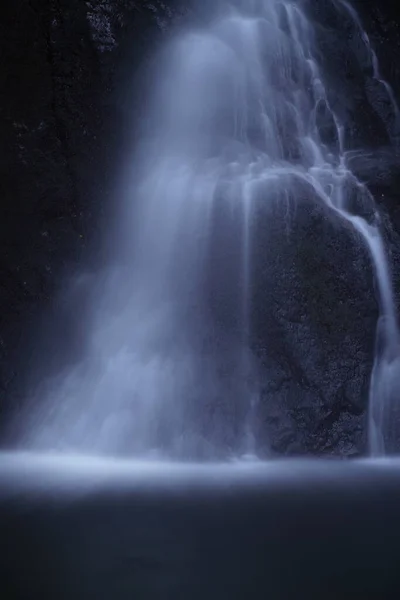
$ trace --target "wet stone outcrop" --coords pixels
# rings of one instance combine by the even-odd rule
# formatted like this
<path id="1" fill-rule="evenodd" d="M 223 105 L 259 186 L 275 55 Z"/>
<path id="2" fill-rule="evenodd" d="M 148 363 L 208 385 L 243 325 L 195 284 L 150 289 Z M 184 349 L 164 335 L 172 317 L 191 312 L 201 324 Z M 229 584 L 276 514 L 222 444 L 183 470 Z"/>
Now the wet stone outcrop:
<path id="1" fill-rule="evenodd" d="M 366 414 L 369 382 L 373 357 L 377 310 L 370 257 L 364 243 L 350 225 L 311 196 L 292 205 L 290 210 L 282 203 L 261 209 L 257 219 L 259 233 L 254 273 L 253 347 L 263 366 L 263 380 L 257 420 L 257 440 L 265 453 L 356 455 L 366 450 Z"/>

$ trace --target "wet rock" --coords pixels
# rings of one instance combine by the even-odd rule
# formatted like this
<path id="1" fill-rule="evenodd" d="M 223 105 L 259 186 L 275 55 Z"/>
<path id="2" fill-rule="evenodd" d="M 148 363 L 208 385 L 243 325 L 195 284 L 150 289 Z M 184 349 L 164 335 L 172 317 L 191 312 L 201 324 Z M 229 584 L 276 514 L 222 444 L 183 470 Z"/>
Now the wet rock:
<path id="1" fill-rule="evenodd" d="M 262 363 L 264 384 L 259 405 L 258 439 L 265 452 L 296 454 L 308 453 L 346 455 L 363 452 L 365 448 L 365 418 L 368 402 L 368 389 L 373 357 L 377 310 L 371 262 L 365 243 L 346 221 L 330 211 L 311 196 L 307 199 L 296 201 L 288 217 L 283 203 L 260 209 L 257 219 L 259 232 L 253 277 L 254 291 L 253 346 Z"/>

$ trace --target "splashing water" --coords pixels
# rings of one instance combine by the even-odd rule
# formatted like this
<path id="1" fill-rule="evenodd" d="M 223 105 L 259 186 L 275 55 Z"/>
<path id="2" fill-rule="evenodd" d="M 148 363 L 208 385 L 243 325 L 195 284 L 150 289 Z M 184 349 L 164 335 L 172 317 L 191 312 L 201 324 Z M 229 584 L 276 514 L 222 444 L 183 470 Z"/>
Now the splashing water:
<path id="1" fill-rule="evenodd" d="M 370 441 L 372 453 L 384 453 L 384 435 L 394 391 L 399 355 L 399 335 L 389 270 L 380 229 L 380 218 L 369 190 L 349 169 L 346 148 L 346 126 L 331 108 L 327 86 L 319 63 L 314 29 L 301 4 L 282 0 L 244 2 L 219 10 L 206 29 L 184 31 L 165 50 L 149 116 L 150 130 L 137 152 L 135 178 L 122 208 L 122 223 L 111 273 L 99 291 L 92 324 L 88 324 L 88 349 L 81 363 L 40 391 L 47 399 L 30 420 L 30 446 L 103 452 L 158 453 L 171 456 L 217 457 L 223 455 L 257 455 L 254 427 L 260 391 L 257 365 L 251 350 L 254 240 L 252 234 L 257 204 L 284 202 L 301 188 L 352 227 L 368 249 L 374 267 L 380 303 L 376 353 L 370 388 Z M 366 33 L 361 34 L 370 53 L 375 77 L 384 86 L 397 115 L 397 106 L 390 86 L 380 77 L 378 62 Z M 318 115 L 322 108 L 334 131 L 328 140 L 322 135 Z M 351 207 L 355 196 L 363 206 L 373 207 L 370 219 L 358 216 Z M 356 11 L 346 2 L 339 3 L 352 17 L 356 27 L 362 30 Z"/>

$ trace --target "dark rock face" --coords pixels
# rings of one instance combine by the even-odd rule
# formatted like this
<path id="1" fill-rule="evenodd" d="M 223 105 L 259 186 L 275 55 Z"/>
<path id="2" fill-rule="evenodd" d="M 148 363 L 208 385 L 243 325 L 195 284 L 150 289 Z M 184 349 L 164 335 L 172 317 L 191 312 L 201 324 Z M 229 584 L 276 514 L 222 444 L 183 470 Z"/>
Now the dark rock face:
<path id="1" fill-rule="evenodd" d="M 265 370 L 263 389 L 259 409 L 258 428 L 259 442 L 266 452 L 295 454 L 324 453 L 348 456 L 365 451 L 366 414 L 370 373 L 372 366 L 377 310 L 370 259 L 364 243 L 350 225 L 324 207 L 310 194 L 308 198 L 298 200 L 289 208 L 281 203 L 263 210 L 257 219 L 261 241 L 253 278 L 255 282 L 254 335 L 254 346 Z"/>
<path id="2" fill-rule="evenodd" d="M 29 341 L 40 314 L 53 311 L 66 347 L 79 338 L 71 309 L 63 312 L 59 302 L 54 309 L 62 275 L 90 261 L 88 248 L 101 233 L 112 211 L 113 180 L 125 146 L 145 110 L 147 63 L 154 54 L 154 48 L 195 3 L 175 0 L 88 0 L 14 0 L 1 9 L 0 30 L 2 85 L 0 89 L 0 133 L 5 147 L 1 163 L 2 209 L 0 224 L 0 412 L 15 408 L 23 391 L 24 373 L 35 360 Z M 263 373 L 263 390 L 257 417 L 257 444 L 267 453 L 291 454 L 322 453 L 349 456 L 365 451 L 368 386 L 371 370 L 377 310 L 370 257 L 358 235 L 335 215 L 329 213 L 309 194 L 289 210 L 289 220 L 282 213 L 288 206 L 276 205 L 260 210 L 254 271 L 253 346 Z M 360 159 L 357 170 L 370 187 L 382 212 L 397 295 L 400 299 L 400 217 L 398 160 L 389 135 L 386 107 L 380 101 L 359 51 L 358 39 L 346 40 L 354 54 L 330 56 L 332 71 L 345 67 L 343 81 L 346 95 L 336 98 L 336 106 L 350 119 L 349 138 L 355 149 L 361 144 L 379 150 L 372 166 Z M 397 18 L 386 1 L 367 10 L 365 1 L 355 2 L 379 58 L 383 74 L 400 97 L 400 67 L 395 55 L 400 43 Z M 314 17 L 324 25 L 319 41 L 334 40 L 340 28 L 342 42 L 349 32 L 326 1 L 315 3 Z M 53 359 L 62 364 L 65 355 Z"/>
<path id="3" fill-rule="evenodd" d="M 84 45 L 68 45 L 68 35 L 64 28 L 69 18 L 55 2 L 44 3 L 40 12 L 35 3 L 21 2 L 6 4 L 1 22 L 2 56 L 1 71 L 3 78 L 1 105 L 1 131 L 6 150 L 1 165 L 2 196 L 3 200 L 1 226 L 2 260 L 0 310 L 2 317 L 1 334 L 3 353 L 1 381 L 5 392 L 11 377 L 17 376 L 15 349 L 20 353 L 24 346 L 24 325 L 34 317 L 38 307 L 46 304 L 54 290 L 55 274 L 61 263 L 80 253 L 83 238 L 82 199 L 75 167 L 88 144 L 79 121 L 71 128 L 67 119 L 85 118 L 79 110 L 84 102 L 90 102 L 91 69 Z M 80 41 L 80 32 L 75 33 Z M 74 115 L 69 113 L 75 107 Z"/>

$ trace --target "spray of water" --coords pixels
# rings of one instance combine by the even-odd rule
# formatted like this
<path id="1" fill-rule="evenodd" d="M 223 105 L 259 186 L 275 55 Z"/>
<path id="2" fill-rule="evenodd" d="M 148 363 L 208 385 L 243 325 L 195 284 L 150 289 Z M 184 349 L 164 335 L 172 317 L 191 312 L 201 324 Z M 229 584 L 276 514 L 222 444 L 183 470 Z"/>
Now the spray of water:
<path id="1" fill-rule="evenodd" d="M 93 307 L 94 321 L 87 327 L 88 349 L 81 363 L 39 391 L 46 399 L 30 421 L 29 441 L 33 447 L 101 452 L 159 453 L 176 456 L 217 457 L 223 454 L 245 455 L 257 453 L 253 427 L 260 395 L 256 361 L 251 351 L 253 264 L 255 241 L 252 235 L 256 206 L 295 199 L 299 189 L 305 190 L 331 213 L 337 214 L 368 248 L 375 271 L 380 307 L 376 353 L 370 388 L 370 441 L 372 453 L 383 453 L 385 428 L 393 398 L 399 358 L 399 335 L 390 275 L 380 228 L 380 218 L 368 189 L 351 171 L 346 150 L 346 128 L 331 107 L 328 90 L 319 61 L 314 29 L 301 3 L 278 0 L 238 2 L 217 11 L 205 29 L 184 31 L 164 50 L 149 116 L 150 128 L 135 157 L 136 173 L 125 197 L 114 259 Z M 380 76 L 377 58 L 355 10 L 346 2 L 337 2 L 338 9 L 348 11 L 370 54 L 374 77 L 383 85 L 397 118 L 398 110 L 391 88 Z M 333 131 L 328 140 L 322 133 L 319 116 L 322 110 Z M 369 219 L 354 212 L 354 205 L 370 207 Z"/>

